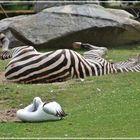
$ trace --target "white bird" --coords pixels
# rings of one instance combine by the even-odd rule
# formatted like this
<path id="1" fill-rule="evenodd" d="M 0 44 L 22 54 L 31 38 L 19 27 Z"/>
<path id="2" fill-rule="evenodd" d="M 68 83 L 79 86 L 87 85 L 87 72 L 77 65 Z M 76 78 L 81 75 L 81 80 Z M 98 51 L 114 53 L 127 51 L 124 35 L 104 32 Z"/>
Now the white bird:
<path id="1" fill-rule="evenodd" d="M 16 113 L 16 115 L 20 120 L 28 122 L 37 122 L 42 121 L 55 120 L 59 120 L 66 116 L 65 112 L 63 110 L 60 105 L 56 102 L 55 101 L 47 103 L 43 103 L 41 99 L 39 97 L 35 97 L 33 100 L 33 103 L 29 105 L 23 109 L 18 110 Z"/>

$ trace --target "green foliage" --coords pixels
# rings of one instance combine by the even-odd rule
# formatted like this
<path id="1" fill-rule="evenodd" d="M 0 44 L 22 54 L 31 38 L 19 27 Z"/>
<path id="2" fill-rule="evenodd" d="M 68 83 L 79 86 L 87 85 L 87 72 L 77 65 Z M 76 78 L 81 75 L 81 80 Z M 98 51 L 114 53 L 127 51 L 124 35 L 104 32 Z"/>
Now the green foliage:
<path id="1" fill-rule="evenodd" d="M 24 0 L 20 0 L 17 2 L 12 2 L 14 1 L 10 2 L 6 2 L 2 4 L 3 8 L 6 10 L 29 10 L 33 9 L 33 3 L 31 3 L 25 2 L 27 3 L 23 2 L 22 1 Z M 31 0 L 27 0 L 29 1 Z M 20 1 L 22 2 L 19 2 Z"/>
<path id="2" fill-rule="evenodd" d="M 3 137 L 67 137 L 131 137 L 139 137 L 140 123 L 139 117 L 140 115 L 140 85 L 139 87 L 140 79 L 140 73 L 122 73 L 116 74 L 108 75 L 100 77 L 91 77 L 87 78 L 84 82 L 77 80 L 71 80 L 63 83 L 43 84 L 36 84 L 38 85 L 31 84 L 27 85 L 21 84 L 0 84 L 0 96 L 4 103 L 0 103 L 0 110 L 12 108 L 18 108 L 22 102 L 24 107 L 29 104 L 35 96 L 39 96 L 44 100 L 55 100 L 60 103 L 68 115 L 64 120 L 52 122 L 34 123 L 10 122 L 12 123 L 0 123 L 0 136 Z M 109 50 L 109 58 L 113 58 L 114 61 L 125 60 L 131 56 L 132 56 L 140 51 L 139 47 L 132 49 L 113 49 Z M 1 62 L 0 65 L 4 65 Z"/>

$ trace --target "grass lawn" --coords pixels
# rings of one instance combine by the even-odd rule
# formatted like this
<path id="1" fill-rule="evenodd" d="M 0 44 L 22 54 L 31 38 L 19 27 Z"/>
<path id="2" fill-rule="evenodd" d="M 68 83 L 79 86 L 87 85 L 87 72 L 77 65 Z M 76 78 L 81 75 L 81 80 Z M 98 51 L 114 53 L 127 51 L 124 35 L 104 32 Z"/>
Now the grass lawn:
<path id="1" fill-rule="evenodd" d="M 22 84 L 2 83 L 0 85 L 0 101 L 0 110 L 3 110 L 13 108 L 18 108 L 21 103 L 25 106 L 29 104 L 35 96 L 39 96 L 44 100 L 55 100 L 60 103 L 63 108 L 68 115 L 66 118 L 60 121 L 51 122 L 35 123 L 9 122 L 4 123 L 0 123 L 0 137 L 66 137 L 64 138 L 72 137 L 140 137 L 140 73 L 121 73 L 117 74 L 107 75 L 100 77 L 92 77 L 88 78 L 83 82 L 76 80 L 71 80 L 63 83 L 43 84 L 31 85 L 33 84 L 26 85 Z M 113 49 L 109 49 L 108 59 L 112 59 L 115 61 L 125 60 L 136 55 L 138 53 L 140 53 L 140 46 L 136 45 L 132 50 L 129 46 L 123 49 L 119 48 Z M 0 61 L 0 71 L 3 71 L 7 61 Z"/>

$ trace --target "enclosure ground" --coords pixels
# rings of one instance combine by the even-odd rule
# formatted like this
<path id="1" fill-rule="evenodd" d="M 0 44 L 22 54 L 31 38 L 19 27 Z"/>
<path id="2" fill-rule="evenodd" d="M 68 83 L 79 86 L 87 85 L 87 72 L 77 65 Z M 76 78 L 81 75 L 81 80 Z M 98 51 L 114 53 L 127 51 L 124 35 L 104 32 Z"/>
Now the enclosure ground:
<path id="1" fill-rule="evenodd" d="M 13 108 L 12 109 L 2 110 L 0 112 L 0 122 L 6 123 L 7 122 L 14 122 L 18 120 L 16 117 L 16 113 L 17 109 Z M 0 84 L 5 83 L 5 79 L 4 72 L 0 72 Z M 5 103 L 7 99 L 5 98 L 2 100 L 0 100 L 0 104 L 4 104 Z"/>
<path id="2" fill-rule="evenodd" d="M 42 137 L 88 137 L 140 137 L 140 117 L 140 85 L 139 87 L 140 79 L 140 73 L 128 73 L 123 73 L 107 75 L 99 77 L 89 77 L 83 81 L 72 80 L 65 82 L 61 83 L 45 84 L 21 84 L 0 82 L 0 114 L 1 118 L 3 118 L 0 124 L 0 137 L 33 137 L 37 138 Z M 68 115 L 66 118 L 60 121 L 51 122 L 33 123 L 24 123 L 16 119 L 15 114 L 16 110 L 19 109 L 22 103 L 22 107 L 24 107 L 31 103 L 34 97 L 38 96 L 41 97 L 43 101 L 49 100 L 53 100 L 57 101 Z M 129 48 L 109 49 L 108 59 L 113 59 L 113 61 L 117 61 L 126 60 L 135 56 L 140 52 L 140 47 Z M 1 61 L 0 66 L 0 71 L 3 72 L 5 67 L 8 62 L 6 61 Z M 1 73 L 1 81 L 3 81 L 3 73 Z"/>
<path id="3" fill-rule="evenodd" d="M 14 122 L 19 121 L 16 117 L 16 113 L 17 109 L 10 109 L 8 110 L 0 111 L 0 122 L 3 123 L 10 122 Z"/>
<path id="4" fill-rule="evenodd" d="M 5 78 L 4 76 L 4 72 L 0 72 L 0 83 L 3 83 Z"/>

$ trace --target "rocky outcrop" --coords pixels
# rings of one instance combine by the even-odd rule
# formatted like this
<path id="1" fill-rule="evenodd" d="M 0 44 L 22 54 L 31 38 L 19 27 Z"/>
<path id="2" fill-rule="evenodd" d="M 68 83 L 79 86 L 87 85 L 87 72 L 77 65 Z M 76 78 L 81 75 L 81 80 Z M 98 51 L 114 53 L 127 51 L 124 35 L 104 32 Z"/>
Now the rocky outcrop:
<path id="1" fill-rule="evenodd" d="M 134 20 L 132 15 L 122 10 L 113 10 L 96 5 L 92 5 L 86 4 L 88 5 L 70 5 L 48 8 L 37 14 L 28 16 L 20 16 L 8 19 L 2 20 L 0 22 L 0 30 L 6 30 L 4 31 L 10 30 L 16 38 L 26 44 L 31 45 L 38 47 L 50 47 L 69 48 L 72 42 L 78 41 L 85 42 L 100 46 L 114 46 L 127 44 L 131 43 L 140 42 L 140 23 Z"/>

